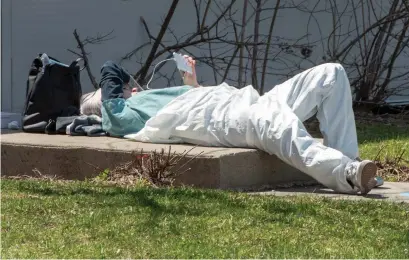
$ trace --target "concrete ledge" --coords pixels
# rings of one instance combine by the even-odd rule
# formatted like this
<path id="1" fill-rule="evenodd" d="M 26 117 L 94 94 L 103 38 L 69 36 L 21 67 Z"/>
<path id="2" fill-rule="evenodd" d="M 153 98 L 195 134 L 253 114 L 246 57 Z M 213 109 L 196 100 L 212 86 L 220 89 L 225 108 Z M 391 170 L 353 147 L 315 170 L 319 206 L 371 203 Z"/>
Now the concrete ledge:
<path id="1" fill-rule="evenodd" d="M 65 179 L 83 179 L 96 176 L 104 169 L 113 169 L 119 164 L 131 159 L 132 152 L 142 149 L 147 152 L 164 149 L 168 149 L 169 145 L 141 143 L 120 139 L 105 137 L 76 137 L 61 135 L 29 134 L 16 131 L 1 131 L 1 172 L 2 176 L 34 175 L 34 168 L 43 174 L 55 176 Z M 196 147 L 186 156 L 191 157 L 203 152 L 187 166 L 190 170 L 178 177 L 177 182 L 198 187 L 207 188 L 234 189 L 257 188 L 264 186 L 295 182 L 312 182 L 311 178 L 284 163 L 275 157 L 254 149 L 206 147 Z M 180 154 L 192 148 L 192 145 L 171 145 L 172 152 Z"/>

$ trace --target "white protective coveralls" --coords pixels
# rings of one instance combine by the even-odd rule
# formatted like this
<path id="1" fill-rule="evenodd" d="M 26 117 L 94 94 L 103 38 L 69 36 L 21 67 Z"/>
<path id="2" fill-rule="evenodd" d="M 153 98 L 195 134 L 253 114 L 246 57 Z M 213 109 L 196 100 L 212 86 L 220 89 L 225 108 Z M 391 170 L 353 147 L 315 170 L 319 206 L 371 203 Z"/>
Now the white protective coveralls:
<path id="1" fill-rule="evenodd" d="M 240 147 L 258 148 L 270 154 L 274 154 L 287 163 L 307 174 L 326 186 L 339 192 L 356 193 L 347 181 L 345 169 L 358 155 L 357 135 L 353 111 L 350 84 L 342 65 L 330 63 L 314 67 L 301 73 L 281 84 L 276 86 L 269 92 L 260 97 L 256 90 L 250 85 L 239 90 L 224 83 L 218 86 L 195 88 L 172 101 L 147 122 L 144 128 L 139 132 L 124 137 L 143 142 L 166 143 L 184 142 L 207 146 Z M 317 113 L 320 124 L 320 129 L 324 137 L 324 144 L 312 138 L 305 128 L 302 122 Z"/>

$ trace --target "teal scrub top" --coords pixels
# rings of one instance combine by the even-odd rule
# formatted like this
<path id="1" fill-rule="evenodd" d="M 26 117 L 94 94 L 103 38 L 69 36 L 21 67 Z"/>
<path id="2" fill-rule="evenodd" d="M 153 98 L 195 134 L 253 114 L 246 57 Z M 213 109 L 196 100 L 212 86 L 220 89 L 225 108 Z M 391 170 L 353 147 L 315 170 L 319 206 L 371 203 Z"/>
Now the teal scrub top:
<path id="1" fill-rule="evenodd" d="M 161 109 L 175 98 L 183 94 L 193 88 L 193 87 L 185 85 L 183 86 L 160 89 L 149 90 L 143 91 L 127 99 L 120 98 L 105 100 L 102 104 L 102 128 L 112 136 L 118 137 L 122 137 L 128 134 L 139 132 L 144 127 L 146 122 L 152 117 L 156 115 L 160 109 Z"/>

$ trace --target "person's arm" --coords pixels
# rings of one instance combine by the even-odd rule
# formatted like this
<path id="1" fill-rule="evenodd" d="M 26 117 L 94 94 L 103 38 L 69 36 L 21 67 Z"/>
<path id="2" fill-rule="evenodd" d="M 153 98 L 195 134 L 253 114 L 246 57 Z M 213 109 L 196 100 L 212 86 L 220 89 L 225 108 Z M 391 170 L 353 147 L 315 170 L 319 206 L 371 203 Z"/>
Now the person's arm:
<path id="1" fill-rule="evenodd" d="M 195 68 L 196 62 L 194 59 L 187 55 L 184 55 L 184 57 L 189 64 L 192 68 L 192 74 L 191 74 L 187 72 L 180 71 L 181 76 L 185 85 L 187 85 L 192 86 L 196 88 L 198 87 L 202 87 L 197 81 L 196 71 Z M 132 88 L 132 96 L 138 94 L 140 91 L 136 88 Z"/>

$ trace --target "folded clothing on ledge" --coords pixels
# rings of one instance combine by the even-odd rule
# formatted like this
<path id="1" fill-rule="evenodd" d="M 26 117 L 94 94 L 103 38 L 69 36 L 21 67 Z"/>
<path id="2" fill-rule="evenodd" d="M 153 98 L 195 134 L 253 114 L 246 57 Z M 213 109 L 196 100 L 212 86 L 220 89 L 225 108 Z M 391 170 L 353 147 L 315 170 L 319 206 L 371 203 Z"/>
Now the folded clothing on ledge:
<path id="1" fill-rule="evenodd" d="M 105 136 L 106 132 L 102 128 L 102 120 L 100 116 L 94 115 L 81 115 L 83 116 L 62 117 L 58 117 L 56 123 L 56 129 L 58 133 L 64 133 L 68 135 L 75 136 L 88 136 L 92 137 L 101 136 Z"/>

